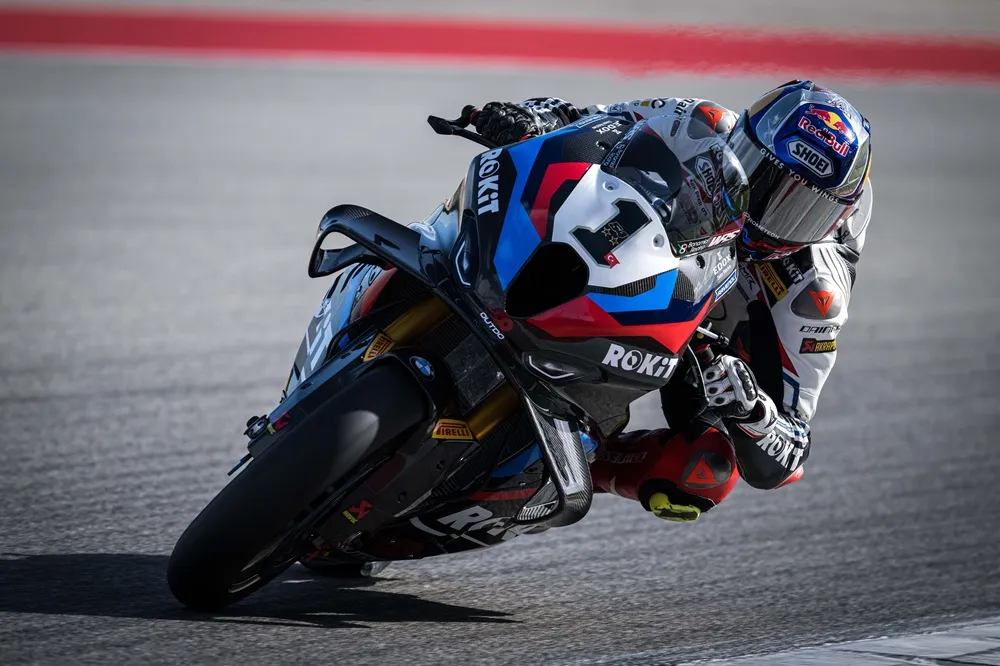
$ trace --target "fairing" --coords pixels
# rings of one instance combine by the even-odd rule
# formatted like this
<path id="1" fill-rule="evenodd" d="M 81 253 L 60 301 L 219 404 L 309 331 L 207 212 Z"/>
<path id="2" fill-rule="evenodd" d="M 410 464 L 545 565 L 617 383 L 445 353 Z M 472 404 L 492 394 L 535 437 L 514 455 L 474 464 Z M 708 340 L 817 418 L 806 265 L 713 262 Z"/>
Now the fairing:
<path id="1" fill-rule="evenodd" d="M 745 197 L 745 180 L 732 153 L 721 138 L 707 136 L 697 143 L 685 136 L 666 141 L 645 122 L 634 124 L 598 115 L 546 136 L 483 153 L 472 162 L 467 176 L 461 227 L 451 261 L 457 280 L 483 308 L 486 326 L 500 328 L 506 345 L 518 352 L 531 371 L 600 422 L 619 425 L 629 401 L 668 382 L 679 356 L 709 309 L 735 282 L 735 256 L 731 243 L 739 232 L 738 211 L 731 206 Z M 588 274 L 578 292 L 539 313 L 521 317 L 510 300 L 516 281 L 531 272 L 548 247 L 557 244 L 571 248 Z M 589 391 L 582 385 L 596 385 L 625 390 Z"/>

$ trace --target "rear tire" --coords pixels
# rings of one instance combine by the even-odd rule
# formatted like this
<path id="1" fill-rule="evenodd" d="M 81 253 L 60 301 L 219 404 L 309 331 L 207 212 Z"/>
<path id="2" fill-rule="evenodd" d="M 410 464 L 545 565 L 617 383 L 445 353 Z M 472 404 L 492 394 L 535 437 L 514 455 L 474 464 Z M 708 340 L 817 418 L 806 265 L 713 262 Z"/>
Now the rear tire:
<path id="1" fill-rule="evenodd" d="M 168 583 L 175 597 L 188 608 L 203 611 L 219 610 L 256 591 L 305 554 L 287 542 L 296 521 L 317 497 L 363 462 L 370 455 L 426 419 L 426 397 L 411 374 L 400 364 L 385 358 L 298 424 L 291 422 L 289 432 L 237 475 L 193 521 L 176 544 L 168 565 Z"/>

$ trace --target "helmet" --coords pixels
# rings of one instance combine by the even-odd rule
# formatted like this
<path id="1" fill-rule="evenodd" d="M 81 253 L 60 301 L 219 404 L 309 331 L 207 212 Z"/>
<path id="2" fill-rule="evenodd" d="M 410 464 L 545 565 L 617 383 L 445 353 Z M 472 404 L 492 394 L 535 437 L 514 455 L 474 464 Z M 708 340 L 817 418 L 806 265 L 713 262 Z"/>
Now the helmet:
<path id="1" fill-rule="evenodd" d="M 871 160 L 869 124 L 853 106 L 840 96 L 809 81 L 792 81 L 765 94 L 744 111 L 727 140 L 745 169 L 750 188 L 747 214 L 738 244 L 742 253 L 752 260 L 765 260 L 785 256 L 824 238 L 840 227 L 853 211 L 867 183 Z"/>

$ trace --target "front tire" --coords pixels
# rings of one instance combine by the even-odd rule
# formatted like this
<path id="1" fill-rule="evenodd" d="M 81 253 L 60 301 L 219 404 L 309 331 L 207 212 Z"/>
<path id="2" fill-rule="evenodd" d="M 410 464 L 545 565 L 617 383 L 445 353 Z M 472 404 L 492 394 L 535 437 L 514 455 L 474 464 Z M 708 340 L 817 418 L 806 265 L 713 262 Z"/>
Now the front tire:
<path id="1" fill-rule="evenodd" d="M 366 372 L 298 424 L 291 422 L 289 432 L 250 464 L 225 487 L 186 529 L 173 550 L 168 566 L 168 583 L 175 597 L 188 608 L 201 611 L 220 610 L 260 588 L 301 557 L 309 546 L 290 532 L 313 501 L 370 456 L 426 419 L 426 398 L 413 376 L 400 364 L 387 358 Z"/>

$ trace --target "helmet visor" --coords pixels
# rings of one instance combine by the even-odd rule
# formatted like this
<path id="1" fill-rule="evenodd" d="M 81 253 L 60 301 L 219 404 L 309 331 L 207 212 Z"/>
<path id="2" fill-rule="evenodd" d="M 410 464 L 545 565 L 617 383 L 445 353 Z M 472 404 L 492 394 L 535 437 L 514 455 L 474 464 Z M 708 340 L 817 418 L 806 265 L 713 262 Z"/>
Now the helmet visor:
<path id="1" fill-rule="evenodd" d="M 853 208 L 852 203 L 834 196 L 810 184 L 783 164 L 769 151 L 756 143 L 745 130 L 745 121 L 730 134 L 730 144 L 745 169 L 750 184 L 748 214 L 757 229 L 780 244 L 793 245 L 805 245 L 825 238 Z"/>

